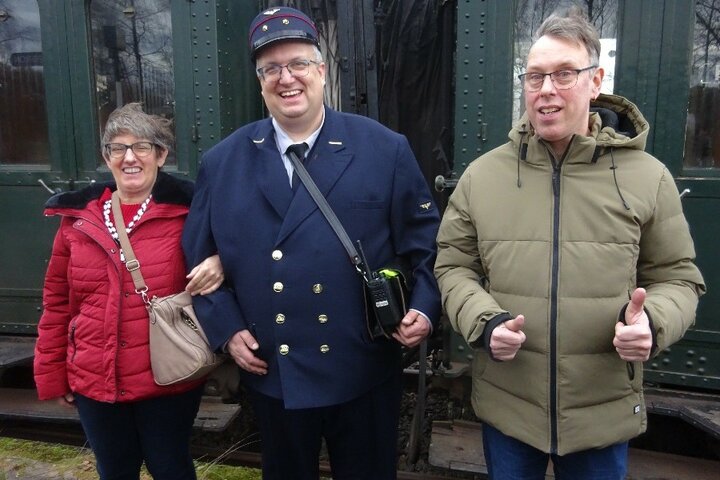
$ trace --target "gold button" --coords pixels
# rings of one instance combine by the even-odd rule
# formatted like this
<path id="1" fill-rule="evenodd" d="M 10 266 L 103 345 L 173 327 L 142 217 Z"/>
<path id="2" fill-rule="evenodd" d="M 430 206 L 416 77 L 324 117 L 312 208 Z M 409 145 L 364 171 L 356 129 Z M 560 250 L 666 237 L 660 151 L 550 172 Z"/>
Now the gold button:
<path id="1" fill-rule="evenodd" d="M 322 354 L 327 353 L 330 349 L 330 347 L 328 345 L 324 344 L 320 346 L 320 350 Z"/>
<path id="2" fill-rule="evenodd" d="M 275 282 L 273 285 L 273 290 L 276 292 L 282 292 L 284 287 L 282 283 L 280 282 Z"/>
<path id="3" fill-rule="evenodd" d="M 276 315 L 275 319 L 276 323 L 280 325 L 284 323 L 285 321 L 285 315 L 281 313 L 280 313 Z"/>
<path id="4" fill-rule="evenodd" d="M 322 293 L 323 289 L 323 285 L 321 284 L 314 284 L 312 288 L 313 292 L 317 294 L 318 294 Z"/>
<path id="5" fill-rule="evenodd" d="M 282 355 L 286 355 L 289 353 L 290 349 L 288 345 L 284 344 L 281 344 L 279 348 L 279 353 Z"/>
<path id="6" fill-rule="evenodd" d="M 280 260 L 282 258 L 283 254 L 281 250 L 274 250 L 272 253 L 272 259 L 276 261 Z"/>
<path id="7" fill-rule="evenodd" d="M 322 314 L 318 316 L 318 321 L 322 324 L 326 323 L 328 320 L 328 319 L 327 315 L 323 314 Z"/>

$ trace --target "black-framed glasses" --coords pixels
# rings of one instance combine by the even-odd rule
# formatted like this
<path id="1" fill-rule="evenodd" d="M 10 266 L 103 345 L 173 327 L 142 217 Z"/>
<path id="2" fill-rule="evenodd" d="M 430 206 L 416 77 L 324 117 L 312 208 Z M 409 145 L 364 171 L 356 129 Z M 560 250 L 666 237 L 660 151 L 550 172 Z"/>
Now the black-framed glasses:
<path id="1" fill-rule="evenodd" d="M 283 68 L 287 68 L 290 75 L 294 77 L 304 77 L 308 75 L 311 64 L 320 65 L 320 62 L 304 59 L 296 59 L 284 65 L 272 64 L 262 67 L 256 69 L 256 74 L 265 81 L 277 81 L 281 76 Z"/>
<path id="2" fill-rule="evenodd" d="M 544 83 L 545 77 L 549 76 L 555 88 L 561 90 L 572 89 L 577 83 L 580 73 L 599 67 L 596 65 L 592 65 L 587 67 L 579 69 L 563 69 L 549 73 L 527 72 L 517 76 L 527 91 L 534 92 L 540 90 Z"/>
<path id="3" fill-rule="evenodd" d="M 136 142 L 130 145 L 119 143 L 109 143 L 105 144 L 105 148 L 109 156 L 115 159 L 124 158 L 128 149 L 131 149 L 134 155 L 140 158 L 148 157 L 156 145 L 151 142 L 142 141 L 140 142 Z"/>

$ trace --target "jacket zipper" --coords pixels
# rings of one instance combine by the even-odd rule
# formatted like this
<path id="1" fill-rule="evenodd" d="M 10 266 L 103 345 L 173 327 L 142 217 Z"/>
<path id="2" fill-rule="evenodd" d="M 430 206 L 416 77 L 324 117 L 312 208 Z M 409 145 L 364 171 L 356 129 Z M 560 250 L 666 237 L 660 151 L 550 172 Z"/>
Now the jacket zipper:
<path id="1" fill-rule="evenodd" d="M 557 454 L 558 433 L 557 414 L 557 320 L 559 272 L 560 198 L 561 169 L 565 157 L 570 147 L 568 146 L 562 158 L 558 162 L 549 150 L 553 168 L 552 178 L 553 200 L 553 227 L 551 281 L 550 323 L 549 327 L 550 333 L 550 418 L 551 435 L 550 454 Z"/>

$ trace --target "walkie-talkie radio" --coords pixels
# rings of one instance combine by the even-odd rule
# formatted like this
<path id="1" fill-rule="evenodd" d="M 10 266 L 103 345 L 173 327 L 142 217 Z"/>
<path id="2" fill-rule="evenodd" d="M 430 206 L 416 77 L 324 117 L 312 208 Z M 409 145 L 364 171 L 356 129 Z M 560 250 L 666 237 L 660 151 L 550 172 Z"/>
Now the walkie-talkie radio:
<path id="1" fill-rule="evenodd" d="M 374 314 L 376 320 L 375 325 L 371 322 L 368 326 L 370 333 L 373 337 L 381 336 L 390 337 L 402 319 L 405 313 L 401 301 L 404 305 L 404 298 L 398 299 L 397 289 L 393 287 L 392 282 L 399 283 L 399 279 L 388 278 L 384 273 L 372 270 L 369 266 L 360 241 L 357 240 L 358 254 L 362 263 L 362 274 L 365 284 L 367 296 L 371 307 L 369 314 Z"/>

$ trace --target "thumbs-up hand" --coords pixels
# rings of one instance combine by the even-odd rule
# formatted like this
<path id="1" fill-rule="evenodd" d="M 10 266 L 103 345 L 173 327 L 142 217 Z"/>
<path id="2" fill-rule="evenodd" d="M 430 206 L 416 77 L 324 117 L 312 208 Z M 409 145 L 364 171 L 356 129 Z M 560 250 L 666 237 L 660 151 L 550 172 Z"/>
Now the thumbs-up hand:
<path id="1" fill-rule="evenodd" d="M 490 341 L 490 349 L 493 357 L 498 360 L 503 361 L 512 360 L 526 338 L 525 334 L 521 331 L 524 324 L 524 315 L 518 315 L 518 316 L 499 325 L 492 330 Z"/>
<path id="2" fill-rule="evenodd" d="M 652 346 L 652 335 L 647 314 L 644 310 L 644 303 L 646 296 L 646 291 L 642 288 L 637 288 L 633 293 L 625 312 L 625 323 L 618 322 L 615 327 L 615 335 L 613 343 L 621 359 L 628 361 L 645 361 L 649 358 Z"/>

